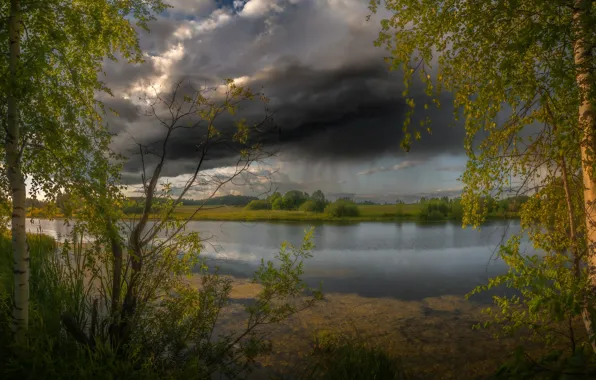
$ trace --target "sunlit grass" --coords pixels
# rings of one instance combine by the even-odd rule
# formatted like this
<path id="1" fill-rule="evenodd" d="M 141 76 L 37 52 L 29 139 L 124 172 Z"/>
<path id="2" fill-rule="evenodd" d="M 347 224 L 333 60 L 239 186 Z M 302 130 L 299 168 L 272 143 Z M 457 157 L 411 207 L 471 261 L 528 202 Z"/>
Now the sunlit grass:
<path id="1" fill-rule="evenodd" d="M 211 205 L 201 207 L 193 205 L 184 205 L 177 207 L 171 217 L 179 219 L 205 220 L 220 221 L 301 221 L 317 222 L 350 221 L 354 222 L 377 221 L 415 221 L 420 220 L 420 204 L 358 205 L 360 215 L 356 217 L 347 217 L 337 218 L 325 213 L 283 210 L 247 210 L 242 206 L 215 206 Z M 518 218 L 517 213 L 501 214 L 494 212 L 488 215 L 488 219 Z M 47 216 L 43 210 L 35 209 L 28 213 L 28 217 L 43 218 Z M 437 219 L 425 219 L 429 221 L 454 220 L 451 216 Z M 128 218 L 138 218 L 140 215 L 128 214 Z M 52 218 L 62 218 L 61 214 L 55 213 Z M 151 218 L 158 218 L 156 214 Z"/>
<path id="2" fill-rule="evenodd" d="M 262 221 L 397 221 L 418 220 L 421 206 L 420 204 L 406 204 L 394 205 L 357 205 L 361 215 L 354 217 L 349 217 L 337 218 L 325 213 L 319 213 L 299 211 L 277 210 L 246 210 L 242 207 L 234 206 L 213 206 L 204 208 L 198 211 L 192 218 L 193 220 Z M 188 218 L 194 213 L 197 208 L 196 206 L 181 206 L 176 209 L 173 216 L 177 218 Z M 487 216 L 490 218 L 506 218 L 516 217 L 516 214 L 501 215 L 496 213 L 492 213 Z M 450 220 L 454 218 L 446 217 L 438 220 Z"/>
<path id="3" fill-rule="evenodd" d="M 300 211 L 278 210 L 246 210 L 242 207 L 214 206 L 216 207 L 203 208 L 194 215 L 193 220 L 225 220 L 278 221 L 338 221 L 342 220 L 357 221 L 376 221 L 402 219 L 416 219 L 420 205 L 414 204 L 408 205 L 359 205 L 360 216 L 354 217 L 336 218 L 328 214 Z M 187 218 L 191 216 L 196 209 L 196 206 L 181 206 L 176 209 L 174 216 L 180 218 Z"/>

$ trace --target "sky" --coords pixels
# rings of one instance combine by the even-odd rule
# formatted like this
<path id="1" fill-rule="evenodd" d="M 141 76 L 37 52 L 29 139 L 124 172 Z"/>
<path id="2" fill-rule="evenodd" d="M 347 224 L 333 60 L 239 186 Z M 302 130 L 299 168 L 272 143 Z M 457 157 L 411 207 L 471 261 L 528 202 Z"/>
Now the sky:
<path id="1" fill-rule="evenodd" d="M 119 114 L 107 116 L 109 128 L 116 134 L 112 147 L 126 156 L 123 178 L 129 186 L 128 194 L 138 192 L 141 179 L 141 159 L 135 147 L 137 142 L 148 143 L 157 139 L 162 132 L 154 119 L 143 116 L 139 110 L 146 106 L 139 96 L 154 87 L 166 92 L 180 80 L 195 83 L 220 84 L 226 78 L 235 78 L 237 82 L 265 92 L 278 130 L 276 137 L 264 140 L 265 148 L 277 153 L 250 169 L 270 173 L 267 187 L 260 178 L 256 187 L 244 183 L 231 183 L 218 190 L 216 195 L 235 194 L 257 195 L 268 189 L 313 191 L 320 189 L 331 198 L 343 196 L 380 201 L 411 200 L 424 196 L 455 196 L 462 188 L 458 179 L 465 166 L 462 127 L 453 126 L 452 110 L 447 107 L 417 112 L 414 120 L 430 115 L 433 119 L 432 134 L 423 134 L 422 140 L 414 143 L 408 154 L 400 148 L 403 120 L 407 107 L 402 95 L 403 81 L 398 72 L 390 72 L 383 59 L 386 51 L 373 45 L 380 28 L 379 22 L 385 14 L 374 15 L 368 22 L 367 0 L 168 0 L 173 7 L 149 24 L 150 32 L 139 31 L 140 45 L 147 59 L 141 64 L 105 61 L 103 79 L 115 96 L 101 99 Z M 175 186 L 187 180 L 196 162 L 195 135 L 181 128 L 172 141 L 170 160 L 164 169 L 165 178 Z M 223 152 L 206 166 L 208 174 L 230 172 L 235 158 Z M 192 198 L 202 198 L 214 189 L 200 186 L 188 194 Z M 425 96 L 421 87 L 414 85 L 410 93 L 422 105 Z M 255 107 L 246 110 L 251 115 L 259 113 Z"/>

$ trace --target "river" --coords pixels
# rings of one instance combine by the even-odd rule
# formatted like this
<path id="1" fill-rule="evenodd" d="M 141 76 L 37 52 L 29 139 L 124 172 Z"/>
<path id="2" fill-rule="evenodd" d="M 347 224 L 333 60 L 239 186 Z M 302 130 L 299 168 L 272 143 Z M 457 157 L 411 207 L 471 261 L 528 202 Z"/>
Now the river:
<path id="1" fill-rule="evenodd" d="M 500 241 L 521 229 L 518 221 L 499 221 L 485 224 L 479 231 L 470 228 L 462 229 L 460 224 L 450 222 L 422 224 L 410 222 L 395 223 L 321 224 L 315 226 L 313 257 L 305 262 L 305 278 L 310 285 L 322 283 L 325 292 L 353 294 L 363 297 L 389 297 L 402 300 L 418 300 L 446 295 L 463 295 L 477 285 L 485 283 L 488 277 L 503 273 L 506 269 L 505 264 L 495 256 Z M 221 272 L 240 278 L 249 278 L 262 259 L 272 259 L 283 240 L 299 246 L 309 225 L 297 223 L 264 223 L 193 221 L 187 225 L 187 231 L 198 231 L 205 240 L 204 255 L 218 265 Z M 60 238 L 71 230 L 62 221 L 37 220 L 27 225 L 30 232 L 38 231 Z"/>

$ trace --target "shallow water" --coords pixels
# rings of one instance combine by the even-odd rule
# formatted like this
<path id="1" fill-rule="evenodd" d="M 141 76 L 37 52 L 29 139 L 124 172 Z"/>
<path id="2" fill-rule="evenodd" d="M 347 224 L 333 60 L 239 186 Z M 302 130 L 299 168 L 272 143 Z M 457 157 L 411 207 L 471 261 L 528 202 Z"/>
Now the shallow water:
<path id="1" fill-rule="evenodd" d="M 314 286 L 322 282 L 325 292 L 356 294 L 365 297 L 389 297 L 404 300 L 416 300 L 447 295 L 462 295 L 470 291 L 474 286 L 485 283 L 488 277 L 504 272 L 506 268 L 503 262 L 496 257 L 497 246 L 511 234 L 519 232 L 519 221 L 499 221 L 484 225 L 481 230 L 463 229 L 456 223 L 436 223 L 422 224 L 410 222 L 394 223 L 320 224 L 315 227 L 313 258 L 305 262 L 305 279 Z M 300 223 L 262 223 L 194 221 L 188 224 L 187 231 L 199 231 L 205 240 L 205 255 L 220 267 L 220 272 L 240 278 L 250 277 L 262 259 L 273 259 L 283 240 L 299 246 L 309 225 Z M 39 231 L 60 238 L 69 233 L 71 228 L 62 221 L 35 220 L 34 224 L 28 224 L 29 232 Z M 522 244 L 527 250 L 527 242 Z"/>

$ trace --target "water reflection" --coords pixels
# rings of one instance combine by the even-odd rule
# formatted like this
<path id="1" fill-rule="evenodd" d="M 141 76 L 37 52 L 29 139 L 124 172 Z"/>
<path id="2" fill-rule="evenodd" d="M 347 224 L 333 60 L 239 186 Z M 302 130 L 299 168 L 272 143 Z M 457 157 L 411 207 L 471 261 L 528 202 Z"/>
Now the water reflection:
<path id="1" fill-rule="evenodd" d="M 481 230 L 463 229 L 456 223 L 386 223 L 326 224 L 318 225 L 315 230 L 313 258 L 305 263 L 306 280 L 313 286 L 323 281 L 324 290 L 328 292 L 354 293 L 368 297 L 393 297 L 406 300 L 412 300 L 449 294 L 458 295 L 465 294 L 475 286 L 484 283 L 488 277 L 504 272 L 506 268 L 501 260 L 492 260 L 499 244 L 511 234 L 519 232 L 519 223 L 514 221 L 485 224 Z M 250 278 L 262 259 L 271 260 L 284 240 L 297 245 L 301 243 L 307 224 L 295 223 L 268 223 L 204 222 L 190 222 L 186 230 L 200 232 L 206 241 L 204 254 L 212 264 L 219 266 L 221 273 Z M 32 232 L 39 228 L 45 233 L 58 238 L 69 233 L 70 227 L 59 221 L 42 221 L 27 225 Z M 524 240 L 525 249 L 530 249 Z"/>

